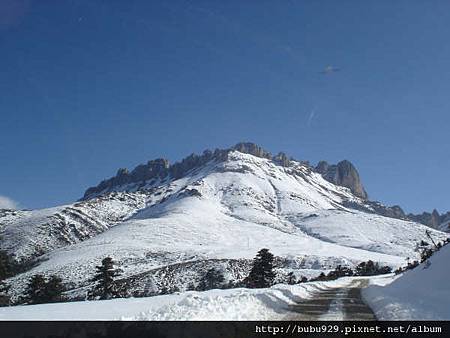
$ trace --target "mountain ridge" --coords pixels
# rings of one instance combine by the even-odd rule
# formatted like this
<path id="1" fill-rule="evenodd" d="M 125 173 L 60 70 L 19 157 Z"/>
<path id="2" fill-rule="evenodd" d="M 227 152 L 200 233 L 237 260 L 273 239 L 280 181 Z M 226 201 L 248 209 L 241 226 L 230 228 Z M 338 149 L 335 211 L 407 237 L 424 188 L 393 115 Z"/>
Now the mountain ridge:
<path id="1" fill-rule="evenodd" d="M 206 150 L 200 155 L 193 153 L 179 161 L 171 164 L 168 159 L 160 158 L 150 160 L 145 164 L 140 164 L 130 171 L 125 168 L 118 169 L 116 175 L 108 179 L 101 181 L 98 185 L 88 188 L 80 200 L 86 200 L 108 192 L 114 191 L 119 187 L 121 192 L 128 189 L 137 190 L 145 186 L 152 186 L 168 180 L 180 178 L 189 171 L 201 166 L 212 160 L 226 161 L 230 152 L 237 151 L 269 160 L 284 167 L 289 167 L 292 160 L 299 163 L 322 175 L 324 179 L 336 185 L 345 187 L 350 189 L 354 195 L 366 201 L 367 207 L 350 203 L 346 205 L 367 212 L 373 212 L 384 216 L 398 219 L 415 221 L 433 228 L 446 230 L 445 226 L 450 220 L 450 211 L 440 216 L 435 209 L 432 213 L 425 212 L 421 214 L 406 213 L 399 205 L 387 206 L 377 201 L 371 201 L 367 192 L 364 187 L 358 171 L 351 161 L 345 159 L 335 164 L 330 164 L 322 159 L 315 167 L 305 160 L 297 160 L 281 151 L 274 155 L 255 143 L 249 142 L 240 142 L 233 146 L 225 149 Z"/>
<path id="2" fill-rule="evenodd" d="M 282 152 L 274 155 L 258 145 L 251 142 L 241 142 L 229 148 L 224 149 L 206 150 L 200 155 L 192 154 L 171 165 L 168 159 L 161 158 L 150 160 L 145 164 L 141 164 L 135 167 L 131 172 L 124 168 L 118 169 L 116 175 L 108 179 L 103 180 L 96 186 L 91 187 L 86 190 L 81 200 L 85 200 L 96 196 L 102 193 L 111 191 L 115 188 L 129 184 L 141 184 L 143 187 L 149 180 L 153 183 L 171 178 L 175 179 L 180 178 L 189 171 L 206 163 L 211 160 L 226 161 L 230 152 L 235 151 L 267 159 L 287 168 L 293 160 L 311 168 L 313 170 L 320 173 L 325 179 L 332 183 L 349 188 L 355 195 L 364 199 L 369 198 L 361 182 L 358 171 L 350 161 L 344 160 L 335 165 L 331 165 L 324 161 L 320 161 L 316 167 L 312 167 L 308 161 L 298 161 Z"/>

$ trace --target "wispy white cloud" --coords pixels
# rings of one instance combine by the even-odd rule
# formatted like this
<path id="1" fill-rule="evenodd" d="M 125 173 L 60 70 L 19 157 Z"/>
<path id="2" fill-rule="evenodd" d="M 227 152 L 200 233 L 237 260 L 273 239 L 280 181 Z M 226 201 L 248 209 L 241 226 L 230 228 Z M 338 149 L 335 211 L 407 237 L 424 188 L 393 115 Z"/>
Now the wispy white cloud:
<path id="1" fill-rule="evenodd" d="M 19 207 L 18 203 L 13 200 L 12 199 L 5 196 L 0 195 L 0 209 L 16 209 Z"/>
<path id="2" fill-rule="evenodd" d="M 312 121 L 316 115 L 316 111 L 315 108 L 313 108 L 310 113 L 308 118 L 307 125 L 310 126 L 312 122 Z"/>

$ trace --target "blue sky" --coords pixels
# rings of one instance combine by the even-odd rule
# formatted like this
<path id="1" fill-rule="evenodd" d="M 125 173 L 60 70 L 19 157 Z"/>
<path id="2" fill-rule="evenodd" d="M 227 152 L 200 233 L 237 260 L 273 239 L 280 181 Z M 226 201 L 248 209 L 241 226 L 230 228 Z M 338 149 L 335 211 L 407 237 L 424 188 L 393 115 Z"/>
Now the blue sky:
<path id="1" fill-rule="evenodd" d="M 0 196 L 8 197 L 26 208 L 40 208 L 73 201 L 81 197 L 85 189 L 114 174 L 119 167 L 131 167 L 156 157 L 166 157 L 173 161 L 207 148 L 226 147 L 244 140 L 256 142 L 272 152 L 282 150 L 296 158 L 316 162 L 323 159 L 333 162 L 348 158 L 356 165 L 371 198 L 389 204 L 399 204 L 407 211 L 448 210 L 450 185 L 448 174 L 450 163 L 449 149 L 450 101 L 448 96 L 450 79 L 450 2 L 446 1 L 244 1 L 59 1 L 7 0 L 0 2 L 0 168 Z M 327 75 L 319 74 L 328 65 L 340 67 L 342 71 Z"/>

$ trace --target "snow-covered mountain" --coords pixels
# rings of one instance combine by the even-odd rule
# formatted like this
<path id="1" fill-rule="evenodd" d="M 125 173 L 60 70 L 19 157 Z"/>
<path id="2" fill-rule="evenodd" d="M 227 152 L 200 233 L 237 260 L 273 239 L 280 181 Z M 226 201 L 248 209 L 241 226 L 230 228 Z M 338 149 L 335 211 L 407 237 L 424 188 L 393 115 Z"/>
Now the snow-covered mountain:
<path id="1" fill-rule="evenodd" d="M 417 257 L 416 243 L 426 238 L 425 230 L 429 228 L 421 224 L 380 215 L 376 209 L 390 210 L 383 206 L 365 199 L 365 192 L 349 164 L 332 168 L 335 175 L 325 177 L 306 162 L 292 160 L 281 154 L 273 157 L 261 148 L 251 144 L 240 144 L 230 149 L 204 152 L 201 156 L 193 155 L 171 166 L 162 158 L 139 166 L 131 172 L 121 169 L 116 176 L 87 190 L 82 200 L 73 204 L 44 210 L 26 211 L 4 211 L 0 216 L 1 248 L 15 255 L 18 260 L 35 262 L 33 269 L 9 279 L 13 292 L 19 293 L 30 276 L 37 273 L 57 274 L 70 284 L 70 296 L 75 298 L 84 296 L 95 267 L 105 256 L 112 256 L 121 266 L 135 293 L 141 295 L 151 294 L 162 288 L 186 288 L 199 279 L 205 270 L 213 266 L 223 269 L 228 279 L 241 280 L 249 270 L 251 259 L 260 248 L 267 247 L 278 257 L 279 271 L 295 271 L 298 275 L 312 276 L 341 264 L 350 266 L 369 259 L 393 266 L 403 264 L 406 257 Z M 430 230 L 436 241 L 447 237 L 443 232 Z M 331 183 L 337 176 L 346 187 Z"/>

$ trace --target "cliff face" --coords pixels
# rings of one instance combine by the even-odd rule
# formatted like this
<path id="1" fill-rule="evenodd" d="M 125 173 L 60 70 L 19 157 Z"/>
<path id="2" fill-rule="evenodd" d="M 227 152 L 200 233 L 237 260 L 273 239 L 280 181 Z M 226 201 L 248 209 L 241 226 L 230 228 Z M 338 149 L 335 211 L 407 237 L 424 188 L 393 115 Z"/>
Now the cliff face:
<path id="1" fill-rule="evenodd" d="M 114 187 L 125 185 L 131 183 L 136 183 L 159 178 L 161 179 L 167 176 L 169 167 L 169 162 L 165 159 L 157 159 L 146 162 L 148 163 L 139 165 L 130 172 L 125 168 L 118 169 L 116 176 L 110 178 L 102 181 L 97 186 L 88 188 L 85 193 L 83 199 L 87 199 L 95 195 L 108 190 Z"/>
<path id="2" fill-rule="evenodd" d="M 351 162 L 345 160 L 340 162 L 336 165 L 331 165 L 324 161 L 319 162 L 315 169 L 319 173 L 327 180 L 332 183 L 349 188 L 353 193 L 355 195 L 361 198 L 366 199 L 369 197 L 363 186 L 359 176 L 358 172 Z"/>

